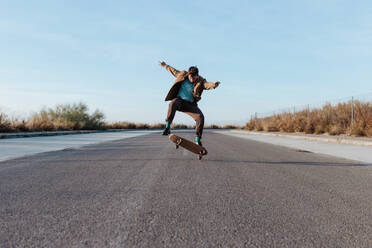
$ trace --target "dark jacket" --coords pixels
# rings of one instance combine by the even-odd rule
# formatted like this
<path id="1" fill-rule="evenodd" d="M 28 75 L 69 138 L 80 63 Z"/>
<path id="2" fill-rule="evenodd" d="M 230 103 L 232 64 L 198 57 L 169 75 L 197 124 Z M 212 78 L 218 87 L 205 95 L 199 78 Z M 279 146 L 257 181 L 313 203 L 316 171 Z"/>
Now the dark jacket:
<path id="1" fill-rule="evenodd" d="M 165 101 L 173 100 L 173 99 L 177 97 L 180 88 L 183 81 L 187 78 L 188 74 L 188 72 L 184 71 L 179 71 L 172 67 L 168 65 L 167 64 L 166 68 L 176 79 L 173 85 L 167 95 L 165 99 Z M 193 96 L 195 100 L 195 102 L 198 102 L 201 98 L 201 97 L 203 90 L 210 90 L 215 88 L 215 84 L 213 83 L 207 82 L 203 77 L 199 76 L 198 80 L 194 83 Z"/>

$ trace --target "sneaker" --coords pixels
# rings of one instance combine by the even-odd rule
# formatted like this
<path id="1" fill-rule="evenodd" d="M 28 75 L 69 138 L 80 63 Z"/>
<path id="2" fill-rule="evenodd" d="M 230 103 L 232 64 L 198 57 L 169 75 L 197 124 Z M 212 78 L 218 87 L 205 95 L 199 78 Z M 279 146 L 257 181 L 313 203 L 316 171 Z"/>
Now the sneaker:
<path id="1" fill-rule="evenodd" d="M 202 147 L 202 142 L 200 140 L 197 142 L 195 142 L 196 144 Z"/>
<path id="2" fill-rule="evenodd" d="M 170 129 L 169 128 L 165 128 L 162 135 L 166 136 L 170 134 Z"/>

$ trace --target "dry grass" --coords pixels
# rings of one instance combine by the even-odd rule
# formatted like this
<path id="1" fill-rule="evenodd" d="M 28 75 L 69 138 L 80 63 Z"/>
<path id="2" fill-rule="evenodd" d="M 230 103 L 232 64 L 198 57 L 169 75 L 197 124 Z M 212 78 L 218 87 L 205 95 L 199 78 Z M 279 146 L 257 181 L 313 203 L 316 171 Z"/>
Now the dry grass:
<path id="1" fill-rule="evenodd" d="M 71 130 L 91 130 L 104 129 L 103 120 L 104 114 L 97 110 L 91 114 L 89 114 L 87 105 L 81 103 L 76 104 L 57 105 L 55 109 L 43 109 L 39 112 L 33 114 L 27 119 L 9 119 L 7 115 L 3 113 L 0 113 L 0 132 L 41 131 Z"/>
<path id="2" fill-rule="evenodd" d="M 163 129 L 165 128 L 165 124 L 161 123 L 152 124 L 148 124 L 129 122 L 114 122 L 112 123 L 106 123 L 104 124 L 107 129 Z M 212 124 L 204 127 L 204 128 L 209 129 L 240 129 L 243 127 L 232 125 L 226 125 L 222 126 L 214 124 Z M 174 129 L 195 129 L 195 125 L 190 125 L 180 124 L 174 123 L 176 124 L 172 124 L 171 128 Z"/>
<path id="3" fill-rule="evenodd" d="M 163 129 L 165 128 L 165 124 L 158 123 L 154 124 L 139 123 L 129 122 L 114 122 L 112 123 L 105 123 L 104 126 L 108 129 Z M 191 126 L 189 126 L 181 124 L 172 124 L 172 129 L 183 129 L 194 128 Z"/>
<path id="4" fill-rule="evenodd" d="M 103 122 L 104 114 L 97 110 L 93 114 L 89 114 L 87 105 L 81 103 L 73 104 L 58 105 L 53 109 L 45 109 L 33 114 L 28 119 L 11 119 L 4 113 L 0 113 L 0 132 L 17 132 L 40 131 L 86 130 L 109 129 L 165 129 L 165 123 L 158 123 L 152 124 L 128 122 L 126 121 L 107 123 L 109 122 Z M 232 125 L 219 126 L 221 125 L 211 124 L 213 125 L 205 126 L 205 128 L 216 129 L 238 129 L 243 127 Z M 172 124 L 172 129 L 194 129 L 195 126 L 174 123 L 176 124 Z"/>
<path id="5" fill-rule="evenodd" d="M 245 125 L 245 129 L 250 130 L 274 132 L 304 132 L 310 134 L 320 134 L 327 133 L 331 135 L 342 135 L 340 134 L 372 137 L 372 103 L 355 101 L 354 104 L 354 122 L 351 121 L 352 111 L 352 106 L 351 102 L 345 103 L 340 103 L 334 106 L 327 104 L 320 109 L 314 109 L 310 111 L 305 110 L 294 113 L 283 113 L 264 118 L 253 119 Z"/>
<path id="6" fill-rule="evenodd" d="M 204 126 L 205 129 L 243 129 L 243 127 L 241 126 L 230 124 L 226 125 L 222 125 L 212 124 L 210 125 Z"/>

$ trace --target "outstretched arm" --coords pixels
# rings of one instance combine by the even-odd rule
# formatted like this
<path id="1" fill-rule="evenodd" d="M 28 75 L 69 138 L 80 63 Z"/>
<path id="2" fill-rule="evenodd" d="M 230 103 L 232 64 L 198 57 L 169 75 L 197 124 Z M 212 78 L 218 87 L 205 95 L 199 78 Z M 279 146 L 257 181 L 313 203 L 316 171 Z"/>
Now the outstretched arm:
<path id="1" fill-rule="evenodd" d="M 205 82 L 204 84 L 204 88 L 207 90 L 209 90 L 217 88 L 220 84 L 220 83 L 221 82 L 217 81 L 213 83 L 209 82 Z"/>
<path id="2" fill-rule="evenodd" d="M 161 63 L 159 60 L 159 65 L 162 67 L 166 68 L 174 77 L 177 77 L 179 74 L 181 72 L 172 67 L 168 65 L 163 61 Z"/>

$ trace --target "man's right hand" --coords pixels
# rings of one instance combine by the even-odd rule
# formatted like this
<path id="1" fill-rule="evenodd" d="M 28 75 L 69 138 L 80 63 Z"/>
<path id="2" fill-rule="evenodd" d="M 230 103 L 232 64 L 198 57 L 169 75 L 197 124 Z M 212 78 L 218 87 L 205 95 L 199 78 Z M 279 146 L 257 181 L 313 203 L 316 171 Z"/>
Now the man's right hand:
<path id="1" fill-rule="evenodd" d="M 164 61 L 160 62 L 159 60 L 159 65 L 162 67 L 166 67 L 167 65 Z"/>

